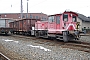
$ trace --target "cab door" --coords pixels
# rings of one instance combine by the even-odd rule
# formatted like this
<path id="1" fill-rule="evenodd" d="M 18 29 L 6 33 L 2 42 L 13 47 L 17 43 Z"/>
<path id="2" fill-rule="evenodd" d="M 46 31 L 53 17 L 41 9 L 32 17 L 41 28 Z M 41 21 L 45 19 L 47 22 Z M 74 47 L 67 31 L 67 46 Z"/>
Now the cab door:
<path id="1" fill-rule="evenodd" d="M 56 18 L 56 29 L 59 30 L 60 28 L 60 15 L 57 15 Z"/>
<path id="2" fill-rule="evenodd" d="M 56 32 L 55 28 L 56 30 L 55 21 L 55 16 L 49 16 L 49 18 L 48 22 L 49 20 L 48 25 L 48 29 L 49 33 L 55 33 Z"/>

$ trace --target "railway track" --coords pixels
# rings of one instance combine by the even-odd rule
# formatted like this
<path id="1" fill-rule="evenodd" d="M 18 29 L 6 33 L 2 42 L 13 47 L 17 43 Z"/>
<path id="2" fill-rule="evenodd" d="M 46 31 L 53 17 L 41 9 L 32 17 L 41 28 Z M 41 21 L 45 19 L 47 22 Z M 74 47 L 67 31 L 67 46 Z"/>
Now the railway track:
<path id="1" fill-rule="evenodd" d="M 66 43 L 62 46 L 61 47 L 65 48 L 69 48 L 81 51 L 88 52 L 90 53 L 90 43 L 85 42 L 73 43 L 70 42 Z"/>
<path id="2" fill-rule="evenodd" d="M 63 48 L 68 48 L 77 50 L 81 51 L 88 52 L 90 53 L 90 43 L 86 42 L 76 41 L 70 41 L 66 43 L 65 42 L 56 40 L 44 39 L 33 37 L 25 36 L 17 35 L 19 36 L 16 35 L 12 35 L 15 37 L 28 39 L 35 40 L 37 41 L 35 43 L 43 44 L 51 46 L 61 46 Z"/>
<path id="3" fill-rule="evenodd" d="M 0 60 L 11 60 L 9 58 L 4 55 L 0 52 Z"/>

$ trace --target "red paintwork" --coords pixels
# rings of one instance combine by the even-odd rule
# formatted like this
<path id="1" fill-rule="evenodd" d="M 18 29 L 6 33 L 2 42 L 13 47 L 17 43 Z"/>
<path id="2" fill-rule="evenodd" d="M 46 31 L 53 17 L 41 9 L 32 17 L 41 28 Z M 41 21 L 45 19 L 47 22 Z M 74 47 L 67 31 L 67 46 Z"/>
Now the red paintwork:
<path id="1" fill-rule="evenodd" d="M 35 24 L 35 29 L 46 30 L 48 29 L 48 21 L 44 22 L 40 21 L 37 21 Z"/>
<path id="2" fill-rule="evenodd" d="M 50 15 L 49 17 L 52 16 L 54 16 L 54 22 L 50 22 L 46 21 L 48 22 L 39 21 L 35 23 L 35 30 L 46 30 L 47 27 L 48 33 L 62 33 L 62 31 L 67 31 L 76 30 L 76 23 L 78 22 L 73 22 L 72 20 L 72 16 L 77 16 L 75 17 L 79 16 L 75 13 L 73 12 L 65 12 L 61 14 Z M 67 22 L 63 21 L 63 14 L 68 14 L 68 21 Z M 56 16 L 59 16 L 60 18 L 60 24 L 56 24 Z M 66 24 L 66 26 L 63 25 Z"/>
<path id="3" fill-rule="evenodd" d="M 73 26 L 69 26 L 68 30 L 74 30 L 74 27 Z"/>

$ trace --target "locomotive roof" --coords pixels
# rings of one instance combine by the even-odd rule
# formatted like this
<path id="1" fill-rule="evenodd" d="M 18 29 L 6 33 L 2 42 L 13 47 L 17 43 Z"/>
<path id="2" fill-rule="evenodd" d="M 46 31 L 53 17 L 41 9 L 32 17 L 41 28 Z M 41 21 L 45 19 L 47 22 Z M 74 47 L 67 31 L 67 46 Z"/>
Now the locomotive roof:
<path id="1" fill-rule="evenodd" d="M 62 14 L 67 13 L 72 13 L 78 16 L 78 19 L 79 17 L 82 21 L 89 22 L 90 22 L 90 17 L 87 17 L 82 14 L 76 13 L 77 12 L 68 11 L 64 11 L 66 12 L 60 14 L 48 15 L 51 16 L 62 15 Z"/>
<path id="2" fill-rule="evenodd" d="M 55 14 L 53 15 L 48 15 L 51 16 L 61 15 L 63 14 Z"/>
<path id="3" fill-rule="evenodd" d="M 78 15 L 78 19 L 79 17 L 82 21 L 89 22 L 90 22 L 90 18 L 87 17 L 82 14 L 70 11 L 70 12 L 67 13 L 73 13 Z"/>
<path id="4" fill-rule="evenodd" d="M 78 16 L 79 15 L 75 12 L 71 11 L 66 11 L 63 13 L 70 13 L 74 14 Z"/>
<path id="5" fill-rule="evenodd" d="M 66 13 L 70 13 L 74 14 L 78 16 L 79 15 L 75 12 L 70 11 L 66 11 L 64 12 L 59 14 L 49 15 L 50 16 L 62 15 L 62 14 Z"/>
<path id="6" fill-rule="evenodd" d="M 78 19 L 79 17 L 82 21 L 89 22 L 90 22 L 90 18 L 83 15 L 84 14 L 75 13 L 77 12 L 68 11 L 70 12 L 64 11 L 67 13 L 73 13 L 78 15 Z"/>

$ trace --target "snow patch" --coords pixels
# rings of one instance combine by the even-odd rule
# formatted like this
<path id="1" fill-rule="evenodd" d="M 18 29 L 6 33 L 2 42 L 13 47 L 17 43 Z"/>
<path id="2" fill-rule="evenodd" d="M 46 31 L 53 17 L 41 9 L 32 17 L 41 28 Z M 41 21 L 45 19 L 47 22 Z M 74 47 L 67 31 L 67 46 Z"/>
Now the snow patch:
<path id="1" fill-rule="evenodd" d="M 12 40 L 7 40 L 9 39 L 5 40 L 7 42 L 14 41 Z"/>
<path id="2" fill-rule="evenodd" d="M 19 43 L 19 41 L 17 41 L 6 39 L 8 40 L 3 40 L 7 42 L 12 42 Z"/>
<path id="3" fill-rule="evenodd" d="M 45 51 L 52 51 L 49 49 L 45 48 L 41 46 L 38 46 L 28 45 L 26 45 L 31 47 L 43 49 Z"/>
<path id="4" fill-rule="evenodd" d="M 19 43 L 19 41 L 14 41 L 15 43 Z"/>

